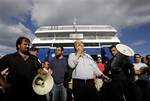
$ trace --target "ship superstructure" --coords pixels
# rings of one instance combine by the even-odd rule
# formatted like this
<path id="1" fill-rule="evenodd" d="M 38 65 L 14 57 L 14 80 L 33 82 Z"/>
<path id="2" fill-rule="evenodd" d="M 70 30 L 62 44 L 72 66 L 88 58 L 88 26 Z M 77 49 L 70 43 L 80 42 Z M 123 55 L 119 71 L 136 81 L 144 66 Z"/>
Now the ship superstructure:
<path id="1" fill-rule="evenodd" d="M 37 29 L 35 32 L 36 37 L 35 38 L 32 42 L 33 45 L 41 49 L 41 51 L 39 52 L 45 52 L 45 54 L 51 55 L 50 56 L 50 57 L 54 55 L 54 48 L 61 44 L 64 47 L 65 51 L 64 50 L 65 55 L 67 55 L 72 52 L 74 51 L 73 46 L 73 44 L 76 39 L 80 39 L 84 42 L 85 46 L 85 49 L 89 54 L 94 55 L 100 54 L 101 50 L 101 48 L 109 46 L 113 44 L 121 43 L 117 36 L 117 30 L 113 27 L 109 25 L 78 25 L 74 24 L 74 25 L 52 26 L 43 26 Z M 40 53 L 42 54 L 44 54 L 44 53 Z"/>

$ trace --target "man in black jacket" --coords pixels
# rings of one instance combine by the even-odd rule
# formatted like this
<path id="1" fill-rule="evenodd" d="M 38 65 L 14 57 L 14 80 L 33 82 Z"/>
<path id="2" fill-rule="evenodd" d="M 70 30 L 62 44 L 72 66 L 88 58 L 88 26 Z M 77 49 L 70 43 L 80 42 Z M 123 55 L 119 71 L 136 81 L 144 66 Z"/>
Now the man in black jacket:
<path id="1" fill-rule="evenodd" d="M 6 80 L 2 77 L 1 72 L 0 75 L 0 85 L 4 88 L 6 92 L 5 91 L 7 97 L 7 101 L 30 101 L 28 100 L 35 101 L 44 101 L 46 100 L 46 96 L 42 96 L 38 95 L 33 91 L 32 86 L 32 82 L 34 78 L 37 73 L 42 73 L 41 65 L 38 60 L 36 56 L 30 54 L 29 51 L 30 40 L 26 37 L 19 37 L 16 42 L 16 48 L 17 52 L 10 54 L 6 55 L 0 59 L 0 72 L 7 68 L 9 72 L 6 78 Z"/>
<path id="2" fill-rule="evenodd" d="M 127 56 L 125 56 L 119 52 L 118 51 L 115 45 L 114 45 L 110 47 L 110 51 L 113 57 L 112 58 L 109 62 L 109 64 L 107 64 L 107 70 L 104 71 L 104 73 L 106 73 L 112 80 L 107 86 L 106 93 L 106 97 L 104 97 L 105 101 L 125 101 L 123 100 L 128 101 L 136 101 L 135 96 L 135 86 L 133 82 L 134 80 L 134 70 L 133 66 L 131 62 Z"/>

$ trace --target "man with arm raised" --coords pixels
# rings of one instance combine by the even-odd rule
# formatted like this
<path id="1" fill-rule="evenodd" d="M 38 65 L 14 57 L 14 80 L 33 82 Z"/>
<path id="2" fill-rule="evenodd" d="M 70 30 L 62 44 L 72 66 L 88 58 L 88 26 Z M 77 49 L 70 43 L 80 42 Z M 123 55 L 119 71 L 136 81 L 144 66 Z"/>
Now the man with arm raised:
<path id="1" fill-rule="evenodd" d="M 76 40 L 74 43 L 74 45 L 75 53 L 71 53 L 69 56 L 68 61 L 68 65 L 69 63 L 70 68 L 74 68 L 72 75 L 73 83 L 73 89 L 74 101 L 96 101 L 97 99 L 96 94 L 96 90 L 94 80 L 95 76 L 102 76 L 106 78 L 106 79 L 110 79 L 108 78 L 104 75 L 102 73 L 98 68 L 97 65 L 90 55 L 85 53 L 84 50 L 84 45 L 83 41 L 79 40 Z"/>

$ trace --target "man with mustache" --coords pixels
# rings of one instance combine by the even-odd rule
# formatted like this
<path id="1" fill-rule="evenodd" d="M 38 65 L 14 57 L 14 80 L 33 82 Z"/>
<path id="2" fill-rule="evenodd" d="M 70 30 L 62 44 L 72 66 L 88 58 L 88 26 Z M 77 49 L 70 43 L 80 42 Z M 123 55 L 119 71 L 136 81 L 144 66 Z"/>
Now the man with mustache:
<path id="1" fill-rule="evenodd" d="M 29 52 L 30 40 L 26 37 L 22 36 L 24 37 L 19 37 L 16 42 L 16 48 L 17 52 L 10 54 L 5 55 L 5 56 L 0 59 L 0 71 L 5 70 L 3 69 L 8 68 L 9 73 L 8 74 L 5 80 L 0 73 L 0 85 L 6 90 L 7 96 L 6 94 L 7 100 L 8 101 L 30 101 L 28 100 L 35 101 L 44 101 L 46 100 L 46 96 L 40 96 L 34 93 L 33 89 L 32 88 L 32 83 L 33 79 L 37 73 L 44 73 L 41 68 L 41 65 L 38 60 L 36 56 L 30 54 Z"/>

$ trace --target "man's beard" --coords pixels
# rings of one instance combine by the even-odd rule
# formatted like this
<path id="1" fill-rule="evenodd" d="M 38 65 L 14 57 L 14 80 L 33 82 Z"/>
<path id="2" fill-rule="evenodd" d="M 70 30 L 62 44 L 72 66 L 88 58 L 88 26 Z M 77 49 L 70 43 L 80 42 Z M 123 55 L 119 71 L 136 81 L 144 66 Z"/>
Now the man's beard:
<path id="1" fill-rule="evenodd" d="M 60 54 L 55 56 L 57 57 L 55 58 L 58 58 L 62 55 Z"/>
<path id="2" fill-rule="evenodd" d="M 29 55 L 30 54 L 29 49 L 28 47 L 23 53 L 26 55 Z"/>

